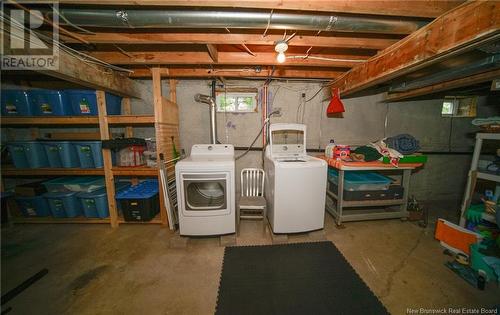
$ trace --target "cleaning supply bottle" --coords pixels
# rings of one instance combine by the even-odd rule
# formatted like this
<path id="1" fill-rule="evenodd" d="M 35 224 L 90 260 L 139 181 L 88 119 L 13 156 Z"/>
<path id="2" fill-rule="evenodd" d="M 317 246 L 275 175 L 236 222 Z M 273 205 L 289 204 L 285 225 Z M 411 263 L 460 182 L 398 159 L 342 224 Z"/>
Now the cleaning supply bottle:
<path id="1" fill-rule="evenodd" d="M 325 156 L 328 158 L 333 158 L 334 156 L 334 150 L 335 146 L 334 139 L 331 139 L 329 143 L 326 147 L 325 150 Z"/>

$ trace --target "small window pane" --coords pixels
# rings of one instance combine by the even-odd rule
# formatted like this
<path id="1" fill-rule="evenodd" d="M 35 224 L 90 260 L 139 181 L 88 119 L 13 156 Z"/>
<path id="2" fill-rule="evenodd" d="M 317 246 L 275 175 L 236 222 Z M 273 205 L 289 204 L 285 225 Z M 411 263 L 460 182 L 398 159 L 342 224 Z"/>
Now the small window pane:
<path id="1" fill-rule="evenodd" d="M 219 92 L 216 96 L 217 112 L 257 112 L 257 93 L 244 93 L 230 92 L 232 93 Z"/>

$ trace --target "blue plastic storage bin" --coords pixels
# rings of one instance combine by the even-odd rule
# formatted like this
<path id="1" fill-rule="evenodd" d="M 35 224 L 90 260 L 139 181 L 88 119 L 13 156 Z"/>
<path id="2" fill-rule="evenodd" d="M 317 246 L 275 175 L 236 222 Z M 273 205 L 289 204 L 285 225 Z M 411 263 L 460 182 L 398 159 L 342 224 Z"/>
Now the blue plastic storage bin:
<path id="1" fill-rule="evenodd" d="M 103 168 L 102 145 L 101 141 L 83 141 L 81 142 L 73 142 L 72 144 L 75 146 L 81 168 Z"/>
<path id="2" fill-rule="evenodd" d="M 65 90 L 67 95 L 73 111 L 74 115 L 89 115 L 93 116 L 98 115 L 98 109 L 96 95 L 96 90 Z M 122 98 L 118 96 L 108 93 L 105 94 L 106 102 L 106 107 L 107 115 L 121 115 L 121 104 Z"/>
<path id="3" fill-rule="evenodd" d="M 7 143 L 8 150 L 11 155 L 15 168 L 34 168 L 49 167 L 49 163 L 43 146 L 40 142 L 34 141 L 19 141 Z"/>
<path id="4" fill-rule="evenodd" d="M 3 116 L 29 116 L 33 115 L 29 94 L 27 91 L 21 90 L 1 90 L 1 112 Z"/>
<path id="5" fill-rule="evenodd" d="M 17 196 L 15 199 L 23 215 L 27 217 L 37 216 L 42 217 L 51 215 L 50 209 L 49 205 L 47 201 L 41 194 L 37 196 L 27 197 L 21 196 Z"/>
<path id="6" fill-rule="evenodd" d="M 146 180 L 136 185 L 125 189 L 116 194 L 116 199 L 119 201 L 125 221 L 149 221 L 153 219 L 159 211 L 159 187 L 158 180 Z"/>
<path id="7" fill-rule="evenodd" d="M 344 171 L 344 189 L 350 191 L 378 190 L 387 190 L 389 186 L 392 181 L 391 179 L 375 172 L 361 171 Z M 329 180 L 338 186 L 338 171 L 330 167 L 328 173 Z"/>
<path id="8" fill-rule="evenodd" d="M 49 204 L 50 210 L 53 216 L 57 218 L 66 217 L 74 217 L 82 215 L 82 211 L 81 206 L 78 199 L 76 198 L 77 192 L 49 192 L 43 195 L 47 200 Z"/>
<path id="9" fill-rule="evenodd" d="M 79 176 L 75 177 L 61 177 L 50 180 L 43 183 L 46 188 L 48 192 L 66 192 L 70 191 L 81 192 L 92 192 L 100 189 L 105 187 L 105 181 L 103 176 Z"/>
<path id="10" fill-rule="evenodd" d="M 80 167 L 80 165 L 76 149 L 69 141 L 49 141 L 47 142 L 40 142 L 43 144 L 48 160 L 50 167 L 59 168 L 75 168 Z"/>
<path id="11" fill-rule="evenodd" d="M 35 115 L 44 116 L 70 116 L 74 114 L 71 107 L 67 100 L 67 96 L 63 91 L 55 90 L 31 90 L 29 93 L 30 95 L 32 110 Z"/>
<path id="12" fill-rule="evenodd" d="M 92 192 L 88 192 L 79 193 L 77 196 L 80 202 L 85 216 L 88 217 L 93 217 L 104 218 L 109 217 L 109 209 L 107 197 L 107 193 L 106 188 L 103 188 Z M 130 186 L 129 183 L 120 182 L 115 184 L 115 193 L 118 193 L 122 190 Z"/>

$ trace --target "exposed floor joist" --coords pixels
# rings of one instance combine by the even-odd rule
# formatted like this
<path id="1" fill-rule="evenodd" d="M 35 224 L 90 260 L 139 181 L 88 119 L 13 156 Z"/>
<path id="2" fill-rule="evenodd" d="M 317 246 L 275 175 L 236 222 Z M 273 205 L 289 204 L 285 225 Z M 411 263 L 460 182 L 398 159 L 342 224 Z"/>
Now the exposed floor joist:
<path id="1" fill-rule="evenodd" d="M 93 63 L 91 64 L 77 58 L 59 49 L 59 54 L 54 58 L 58 58 L 59 66 L 58 70 L 35 70 L 36 72 L 54 77 L 65 81 L 70 82 L 86 87 L 94 89 L 103 90 L 127 97 L 131 97 L 142 98 L 144 90 L 140 83 L 128 78 L 127 74 L 118 72 Z M 9 48 L 4 47 L 4 55 L 11 55 Z"/>
<path id="2" fill-rule="evenodd" d="M 329 12 L 336 12 L 360 14 L 400 16 L 430 18 L 434 18 L 442 14 L 464 2 L 464 0 L 418 0 L 414 1 L 398 0 L 391 1 L 385 0 L 337 0 L 333 1 L 319 0 L 242 0 L 238 1 L 230 0 L 210 0 L 206 1 L 192 0 L 107 0 L 104 4 L 102 0 L 60 0 L 59 3 L 64 4 L 75 4 L 79 5 L 86 4 L 100 5 L 139 6 L 162 6 L 207 7 L 247 8 L 262 9 L 318 11 Z"/>
<path id="3" fill-rule="evenodd" d="M 355 67 L 335 81 L 332 86 L 339 88 L 343 97 L 344 97 L 424 67 L 429 66 L 447 57 L 462 53 L 487 42 L 500 37 L 500 1 L 470 1 L 451 11 L 439 17 L 429 24 L 365 62 Z"/>
<path id="4" fill-rule="evenodd" d="M 238 65 L 284 65 L 277 62 L 276 57 L 276 53 L 257 53 L 253 56 L 245 52 L 218 52 L 218 63 L 214 62 L 208 53 L 204 52 L 129 52 L 126 54 L 119 52 L 106 52 L 97 51 L 88 53 L 92 56 L 108 63 L 118 65 L 122 65 L 153 64 L 157 65 L 166 64 L 188 64 L 192 65 L 201 64 Z M 327 58 L 335 60 L 318 60 L 318 59 L 287 56 L 286 65 L 301 66 L 340 67 L 350 68 L 369 58 L 367 57 L 352 55 L 316 55 L 315 58 Z"/>
<path id="5" fill-rule="evenodd" d="M 245 77 L 250 77 L 265 78 L 270 76 L 280 78 L 287 78 L 322 79 L 331 80 L 340 76 L 343 72 L 338 71 L 316 70 L 309 70 L 287 69 L 277 68 L 274 72 L 269 69 L 262 69 L 258 71 L 249 68 L 245 69 L 214 69 L 192 68 L 160 68 L 161 77 L 182 77 L 187 78 L 206 77 L 226 77 L 230 78 Z M 151 70 L 147 68 L 142 68 L 140 69 L 134 69 L 134 73 L 130 77 L 139 78 L 146 78 L 151 76 Z"/>
<path id="6" fill-rule="evenodd" d="M 391 93 L 386 96 L 385 101 L 388 102 L 397 102 L 425 95 L 431 95 L 437 93 L 468 86 L 480 83 L 491 81 L 495 79 L 500 78 L 500 69 L 490 71 L 462 78 L 444 82 L 425 87 L 420 88 L 408 91 L 396 93 Z"/>
<path id="7" fill-rule="evenodd" d="M 226 44 L 239 45 L 243 44 L 250 45 L 273 45 L 278 40 L 282 39 L 282 35 L 268 35 L 264 37 L 260 34 L 237 34 L 233 33 L 227 34 L 201 33 L 126 33 L 97 32 L 94 34 L 80 34 L 79 36 L 91 43 L 130 44 Z M 397 39 L 349 37 L 303 36 L 297 34 L 289 43 L 290 46 L 351 48 L 364 49 L 373 49 L 377 50 L 384 49 L 398 41 Z M 66 37 L 63 42 L 70 43 L 80 43 L 76 39 Z"/>

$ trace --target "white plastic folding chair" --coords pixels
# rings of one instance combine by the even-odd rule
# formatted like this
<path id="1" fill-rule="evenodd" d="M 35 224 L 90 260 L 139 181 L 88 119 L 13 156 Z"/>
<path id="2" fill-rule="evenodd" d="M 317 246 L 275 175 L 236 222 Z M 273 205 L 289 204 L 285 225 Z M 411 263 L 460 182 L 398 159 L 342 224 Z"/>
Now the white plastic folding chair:
<path id="1" fill-rule="evenodd" d="M 264 170 L 256 168 L 246 168 L 241 171 L 241 194 L 238 205 L 237 218 L 238 230 L 241 219 L 262 219 L 264 231 L 265 231 L 266 221 L 266 200 L 264 197 L 264 190 L 265 174 Z"/>

